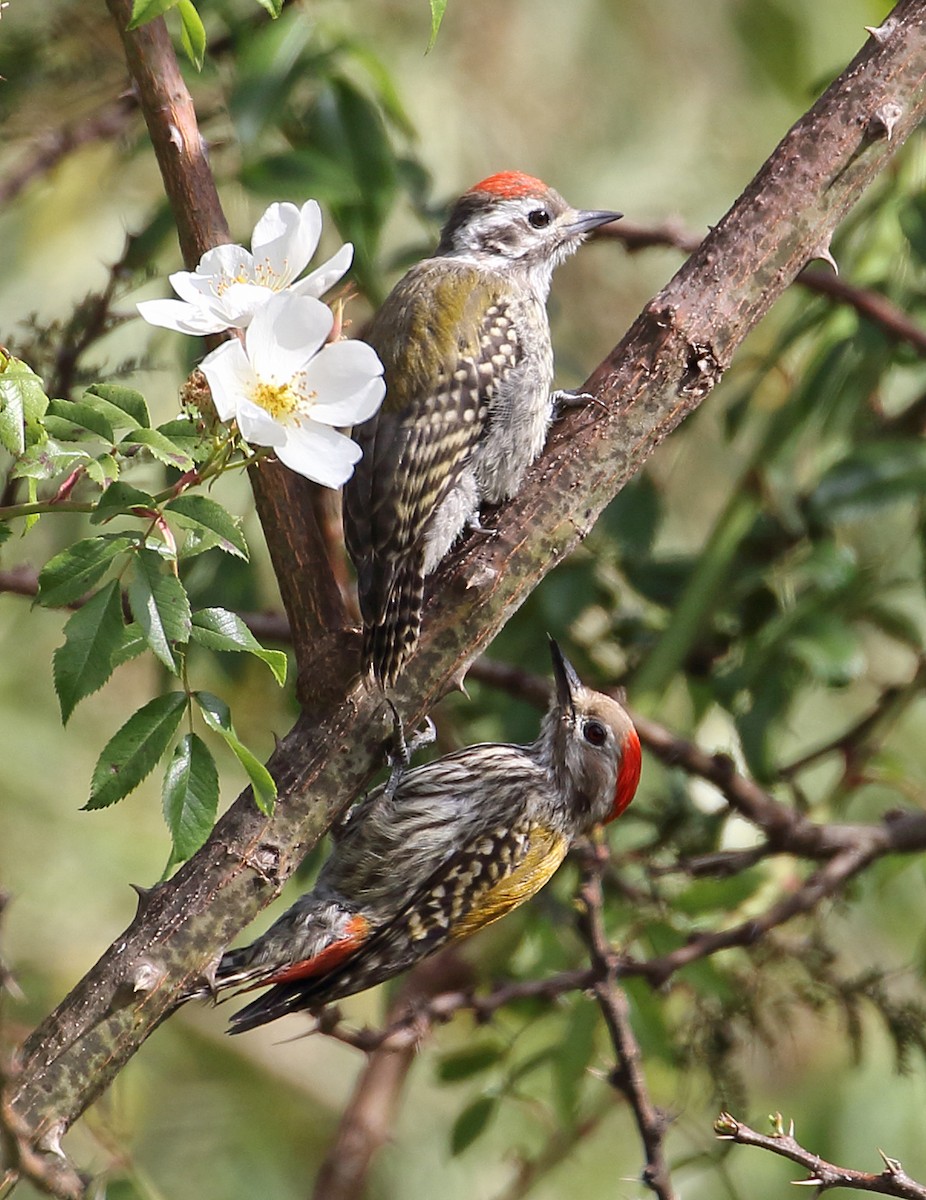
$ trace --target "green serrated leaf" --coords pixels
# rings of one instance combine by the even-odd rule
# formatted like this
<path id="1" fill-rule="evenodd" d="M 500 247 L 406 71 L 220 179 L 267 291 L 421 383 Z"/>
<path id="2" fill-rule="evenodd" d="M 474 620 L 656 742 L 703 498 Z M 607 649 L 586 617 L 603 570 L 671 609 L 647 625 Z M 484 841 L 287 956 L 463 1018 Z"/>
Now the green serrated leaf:
<path id="1" fill-rule="evenodd" d="M 116 480 L 104 492 L 90 517 L 90 524 L 101 524 L 118 515 L 135 515 L 133 510 L 139 509 L 149 513 L 157 509 L 157 503 L 152 495 L 120 480 Z"/>
<path id="2" fill-rule="evenodd" d="M 108 453 L 104 453 L 93 459 L 88 460 L 85 465 L 88 478 L 104 490 L 117 480 L 120 472 L 119 466 L 114 457 Z"/>
<path id="3" fill-rule="evenodd" d="M 54 686 L 59 700 L 63 724 L 67 722 L 78 702 L 99 689 L 109 678 L 114 668 L 114 658 L 122 642 L 123 621 L 119 583 L 113 579 L 70 617 L 64 628 L 65 642 L 54 652 L 53 663 Z"/>
<path id="4" fill-rule="evenodd" d="M 498 1101 L 496 1096 L 485 1095 L 478 1098 L 466 1107 L 455 1120 L 451 1133 L 451 1153 L 455 1156 L 460 1154 L 478 1139 L 488 1127 L 497 1110 Z"/>
<path id="5" fill-rule="evenodd" d="M 145 399 L 142 394 L 135 390 L 121 385 L 99 383 L 90 386 L 81 398 L 82 402 L 97 408 L 106 415 L 115 429 L 137 427 L 148 428 L 150 424 L 150 417 Z"/>
<path id="6" fill-rule="evenodd" d="M 166 465 L 185 472 L 193 469 L 195 464 L 190 455 L 159 430 L 148 428 L 137 428 L 125 435 L 119 446 L 138 446 L 145 449 L 156 459 Z"/>
<path id="7" fill-rule="evenodd" d="M 185 53 L 198 72 L 203 66 L 206 47 L 206 32 L 199 14 L 191 0 L 177 0 L 177 8 L 181 18 L 181 43 Z"/>
<path id="8" fill-rule="evenodd" d="M 54 556 L 46 563 L 39 575 L 37 601 L 47 607 L 61 607 L 79 599 L 103 576 L 115 557 L 133 546 L 133 538 L 123 535 L 106 534 L 82 540 Z"/>
<path id="9" fill-rule="evenodd" d="M 432 50 L 436 42 L 447 4 L 447 0 L 430 0 L 431 22 L 431 30 L 429 42 L 427 48 L 427 53 Z"/>
<path id="10" fill-rule="evenodd" d="M 119 645 L 113 655 L 113 669 L 143 653 L 148 647 L 147 640 L 138 623 L 132 622 L 123 626 Z"/>
<path id="11" fill-rule="evenodd" d="M 182 861 L 196 852 L 209 836 L 215 820 L 219 796 L 219 781 L 217 769 L 211 751 L 196 734 L 187 733 L 178 744 L 165 773 L 162 795 L 164 816 L 171 834 L 177 861 Z"/>
<path id="12" fill-rule="evenodd" d="M 53 436 L 61 436 L 48 422 L 48 417 L 54 417 L 68 425 L 75 426 L 78 432 L 85 431 L 102 438 L 111 444 L 115 439 L 113 427 L 106 415 L 95 406 L 78 401 L 60 400 L 53 399 L 49 402 L 46 423 Z"/>
<path id="13" fill-rule="evenodd" d="M 173 651 L 173 644 L 186 644 L 190 637 L 191 617 L 189 600 L 184 586 L 161 556 L 153 551 L 142 548 L 135 557 L 132 576 L 127 589 L 130 609 L 153 653 L 173 673 L 177 674 L 177 666 Z"/>
<path id="14" fill-rule="evenodd" d="M 177 4 L 179 0 L 134 0 L 131 19 L 127 27 L 128 30 L 132 30 L 149 21 L 167 12 Z"/>
<path id="15" fill-rule="evenodd" d="M 209 497 L 192 493 L 185 493 L 168 502 L 165 507 L 166 511 L 174 515 L 182 523 L 203 529 L 215 536 L 217 546 L 225 552 L 248 560 L 247 544 L 239 521 L 220 504 Z"/>
<path id="16" fill-rule="evenodd" d="M 10 523 L 6 521 L 0 521 L 0 545 L 2 545 L 13 536 L 13 529 Z"/>
<path id="17" fill-rule="evenodd" d="M 12 478 L 24 478 L 32 480 L 50 479 L 58 475 L 65 474 L 90 461 L 90 456 L 87 451 L 70 446 L 62 446 L 52 439 L 48 438 L 36 442 L 28 446 L 25 452 L 15 463 L 12 473 Z"/>
<path id="18" fill-rule="evenodd" d="M 228 705 L 214 694 L 203 691 L 193 693 L 208 727 L 219 734 L 236 756 L 248 775 L 257 807 L 268 816 L 272 815 L 277 793 L 275 782 L 267 769 L 239 740 L 234 730 Z"/>
<path id="19" fill-rule="evenodd" d="M 48 405 L 42 380 L 24 361 L 0 353 L 0 444 L 14 455 L 21 455 L 29 442 L 44 440 L 44 432 L 40 426 Z"/>
<path id="20" fill-rule="evenodd" d="M 177 729 L 187 706 L 187 693 L 176 691 L 155 698 L 132 715 L 105 746 L 97 762 L 92 776 L 90 798 L 84 808 L 94 810 L 109 806 L 129 794 L 152 770 L 167 748 Z"/>
<path id="21" fill-rule="evenodd" d="M 265 649 L 252 634 L 240 616 L 222 608 L 201 609 L 192 615 L 192 640 L 213 650 L 250 653 L 261 660 L 269 667 L 280 686 L 285 684 L 288 661 L 285 652 Z"/>
<path id="22" fill-rule="evenodd" d="M 188 416 L 182 416 L 157 426 L 159 431 L 198 463 L 208 458 L 212 451 L 212 442 L 195 420 Z"/>

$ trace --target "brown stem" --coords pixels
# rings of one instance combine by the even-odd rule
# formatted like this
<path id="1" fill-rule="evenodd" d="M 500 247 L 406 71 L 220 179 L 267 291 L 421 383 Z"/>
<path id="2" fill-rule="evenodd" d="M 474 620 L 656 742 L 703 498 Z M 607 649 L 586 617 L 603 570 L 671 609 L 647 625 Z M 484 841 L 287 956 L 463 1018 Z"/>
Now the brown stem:
<path id="1" fill-rule="evenodd" d="M 345 607 L 328 565 L 325 543 L 313 514 L 312 496 L 314 485 L 275 462 L 263 461 L 250 472 L 255 501 L 293 635 L 300 682 L 299 697 L 312 712 L 325 711 L 342 694 L 345 671 L 345 640 L 331 636 L 349 623 Z M 177 227 L 184 262 L 192 269 L 206 250 L 232 240 L 212 176 L 190 93 L 184 83 L 165 23 L 161 17 L 131 32 L 127 28 L 131 15 L 131 0 L 106 0 L 121 33 L 125 53 Z"/>

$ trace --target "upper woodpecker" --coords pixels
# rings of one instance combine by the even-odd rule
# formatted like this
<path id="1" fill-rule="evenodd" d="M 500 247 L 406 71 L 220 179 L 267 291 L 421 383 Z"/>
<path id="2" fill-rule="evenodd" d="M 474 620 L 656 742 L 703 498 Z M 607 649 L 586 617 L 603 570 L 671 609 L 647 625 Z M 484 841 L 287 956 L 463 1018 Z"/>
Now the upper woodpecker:
<path id="1" fill-rule="evenodd" d="M 556 693 L 535 742 L 529 745 L 485 744 L 471 746 L 402 774 L 397 785 L 377 788 L 352 812 L 314 886 L 251 945 L 225 953 L 215 973 L 217 988 L 270 986 L 270 990 L 232 1017 L 233 1033 L 249 1029 L 288 1013 L 315 1007 L 362 990 L 398 974 L 447 943 L 469 936 L 533 896 L 552 877 L 575 838 L 618 816 L 632 800 L 640 776 L 640 742 L 627 714 L 614 699 L 585 687 L 556 644 L 552 643 Z"/>
<path id="2" fill-rule="evenodd" d="M 577 249 L 589 231 L 622 215 L 614 212 L 576 210 L 542 181 L 519 172 L 502 172 L 480 182 L 457 201 L 444 228 L 435 256 L 418 263 L 396 285 L 364 335 L 385 364 L 386 398 L 378 414 L 353 431 L 364 455 L 343 492 L 347 546 L 356 567 L 364 630 L 363 665 L 384 687 L 394 683 L 418 639 L 425 576 L 434 570 L 467 523 L 476 523 L 481 503 L 496 504 L 516 493 L 526 470 L 543 448 L 553 409 L 553 358 L 546 304 L 554 268 Z"/>

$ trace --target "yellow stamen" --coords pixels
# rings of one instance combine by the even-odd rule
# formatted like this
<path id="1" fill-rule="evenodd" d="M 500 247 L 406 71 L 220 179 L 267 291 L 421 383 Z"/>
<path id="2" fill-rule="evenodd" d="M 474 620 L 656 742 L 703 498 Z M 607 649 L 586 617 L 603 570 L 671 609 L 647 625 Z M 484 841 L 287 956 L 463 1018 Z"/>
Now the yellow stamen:
<path id="1" fill-rule="evenodd" d="M 277 384 L 258 382 L 250 398 L 258 405 L 267 411 L 275 420 L 279 421 L 299 415 L 300 401 L 305 400 L 292 388 L 291 383 Z"/>

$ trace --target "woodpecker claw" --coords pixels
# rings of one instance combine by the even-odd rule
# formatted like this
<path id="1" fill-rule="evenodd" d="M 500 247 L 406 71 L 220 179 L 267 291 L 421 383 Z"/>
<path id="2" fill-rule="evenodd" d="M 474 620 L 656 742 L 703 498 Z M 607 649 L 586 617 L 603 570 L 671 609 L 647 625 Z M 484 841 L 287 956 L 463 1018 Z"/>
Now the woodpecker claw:
<path id="1" fill-rule="evenodd" d="M 427 717 L 423 726 L 412 733 L 411 738 L 407 738 L 401 717 L 395 704 L 387 696 L 387 702 L 393 714 L 393 741 L 388 757 L 390 765 L 390 775 L 383 792 L 387 799 L 392 799 L 396 792 L 403 776 L 410 766 L 411 758 L 417 751 L 430 744 L 436 739 L 436 728 L 431 718 Z"/>
<path id="2" fill-rule="evenodd" d="M 569 389 L 558 389 L 551 394 L 551 402 L 554 421 L 560 420 L 566 411 L 572 408 L 584 407 L 593 404 L 597 406 L 603 411 L 607 412 L 607 404 L 597 396 L 588 392 Z"/>
<path id="3" fill-rule="evenodd" d="M 481 522 L 479 511 L 477 510 L 466 519 L 465 526 L 468 532 L 479 534 L 487 538 L 493 538 L 497 536 L 498 532 L 495 528 L 484 526 Z"/>

